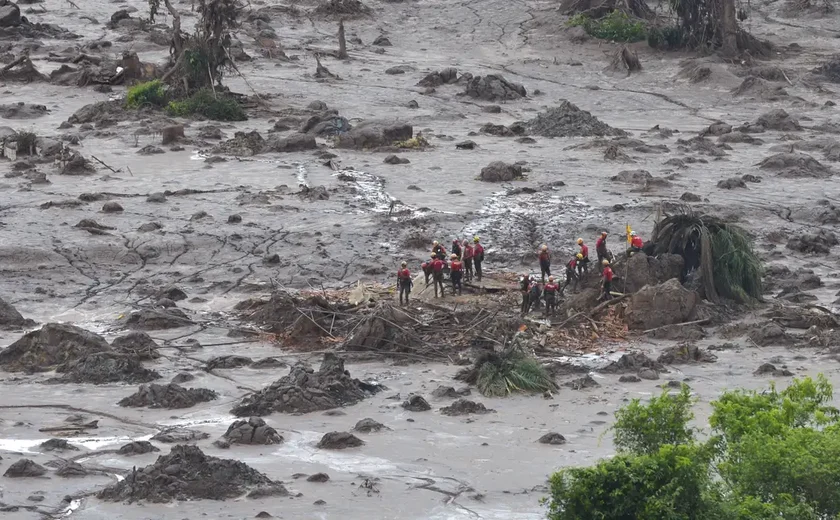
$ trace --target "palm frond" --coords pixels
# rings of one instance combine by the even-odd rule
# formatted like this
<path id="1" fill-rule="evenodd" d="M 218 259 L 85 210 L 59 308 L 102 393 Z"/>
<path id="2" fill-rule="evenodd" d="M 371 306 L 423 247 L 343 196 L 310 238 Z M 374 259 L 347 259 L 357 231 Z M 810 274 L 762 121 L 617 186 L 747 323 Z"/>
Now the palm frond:
<path id="1" fill-rule="evenodd" d="M 488 397 L 502 397 L 515 392 L 541 392 L 555 390 L 557 387 L 548 372 L 537 360 L 514 348 L 508 349 L 501 353 L 486 354 L 477 359 L 472 369 L 468 369 L 471 374 L 475 374 L 474 383 L 481 394 Z M 474 378 L 466 377 L 458 378 L 467 382 Z"/>

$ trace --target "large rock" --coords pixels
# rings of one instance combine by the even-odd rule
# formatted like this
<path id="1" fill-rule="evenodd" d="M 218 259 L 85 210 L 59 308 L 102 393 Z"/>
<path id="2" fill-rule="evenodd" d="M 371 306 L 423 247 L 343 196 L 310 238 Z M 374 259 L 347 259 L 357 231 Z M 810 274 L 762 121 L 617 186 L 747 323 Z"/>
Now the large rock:
<path id="1" fill-rule="evenodd" d="M 159 452 L 160 450 L 148 441 L 136 441 L 126 444 L 119 448 L 118 453 L 122 455 L 128 455 L 126 456 L 144 454 L 154 452 Z"/>
<path id="2" fill-rule="evenodd" d="M 29 319 L 25 319 L 13 306 L 1 298 L 0 299 L 0 329 L 5 330 L 13 330 L 35 326 L 35 322 Z"/>
<path id="3" fill-rule="evenodd" d="M 522 98 L 526 96 L 526 89 L 520 84 L 516 84 L 508 81 L 503 77 L 499 75 L 488 75 L 486 76 L 477 76 L 470 79 L 466 85 L 465 94 L 468 96 L 489 101 L 504 100 L 514 100 Z"/>
<path id="4" fill-rule="evenodd" d="M 44 475 L 47 473 L 47 469 L 40 465 L 29 459 L 21 459 L 10 465 L 4 474 L 4 477 L 16 478 L 33 477 L 39 477 Z"/>
<path id="5" fill-rule="evenodd" d="M 684 288 L 677 279 L 672 279 L 658 285 L 649 285 L 634 294 L 631 298 L 625 314 L 628 325 L 631 329 L 644 330 L 679 323 L 686 321 L 693 315 L 698 299 L 697 293 Z"/>
<path id="6" fill-rule="evenodd" d="M 30 332 L 0 352 L 0 367 L 8 371 L 47 371 L 58 365 L 77 360 L 91 353 L 109 351 L 110 347 L 105 339 L 96 334 L 72 325 L 56 323 L 48 323 L 38 330 Z"/>
<path id="7" fill-rule="evenodd" d="M 134 312 L 127 317 L 126 324 L 129 328 L 137 330 L 156 330 L 176 328 L 187 326 L 193 323 L 184 312 L 177 308 L 165 309 L 167 310 L 148 309 L 144 309 Z"/>
<path id="8" fill-rule="evenodd" d="M 391 430 L 388 427 L 370 418 L 366 418 L 357 422 L 353 429 L 353 431 L 364 433 L 378 432 L 382 430 Z"/>
<path id="9" fill-rule="evenodd" d="M 347 432 L 331 432 L 324 435 L 317 445 L 318 448 L 325 449 L 343 449 L 357 447 L 364 445 L 364 441 Z"/>
<path id="10" fill-rule="evenodd" d="M 458 399 L 450 405 L 440 409 L 440 414 L 451 416 L 459 416 L 473 414 L 483 414 L 494 413 L 495 410 L 486 408 L 484 404 L 464 399 Z"/>
<path id="11" fill-rule="evenodd" d="M 166 385 L 155 384 L 141 385 L 136 393 L 121 400 L 117 404 L 124 407 L 141 407 L 175 409 L 189 408 L 200 402 L 206 402 L 216 399 L 219 395 L 214 391 L 202 388 L 194 389 L 187 389 L 175 384 L 171 383 Z"/>
<path id="12" fill-rule="evenodd" d="M 413 128 L 410 124 L 396 123 L 366 122 L 356 127 L 351 130 L 340 135 L 336 143 L 336 148 L 363 149 L 373 149 L 381 147 L 391 146 L 398 141 L 404 141 L 413 138 Z"/>
<path id="13" fill-rule="evenodd" d="M 263 152 L 294 152 L 312 150 L 316 148 L 317 144 L 314 136 L 303 133 L 297 133 L 284 137 L 273 136 L 266 140 Z"/>
<path id="14" fill-rule="evenodd" d="M 102 500 L 120 502 L 128 500 L 143 500 L 154 503 L 202 499 L 221 500 L 238 498 L 249 490 L 265 486 L 282 488 L 281 484 L 274 482 L 266 476 L 238 460 L 221 459 L 205 455 L 197 446 L 173 446 L 169 454 L 159 457 L 154 464 L 128 473 L 126 478 L 98 492 L 97 497 Z"/>
<path id="15" fill-rule="evenodd" d="M 521 166 L 514 164 L 508 164 L 501 161 L 495 161 L 482 168 L 480 176 L 480 180 L 488 182 L 507 182 L 522 177 L 522 170 Z"/>
<path id="16" fill-rule="evenodd" d="M 101 384 L 117 382 L 132 383 L 147 383 L 161 377 L 156 371 L 144 368 L 138 358 L 128 355 L 111 352 L 95 352 L 78 359 L 61 365 L 55 370 L 64 375 L 50 381 L 64 383 L 82 383 Z"/>
<path id="17" fill-rule="evenodd" d="M 247 396 L 231 410 L 235 416 L 262 416 L 273 412 L 294 413 L 309 413 L 314 411 L 327 410 L 357 403 L 370 394 L 378 391 L 380 387 L 367 384 L 352 378 L 344 368 L 344 360 L 331 353 L 326 353 L 320 369 L 316 372 L 308 365 L 301 363 L 293 366 L 289 374 L 257 392 Z"/>
<path id="18" fill-rule="evenodd" d="M 623 282 L 618 286 L 624 293 L 635 293 L 645 286 L 659 284 L 673 278 L 680 278 L 686 261 L 682 256 L 674 254 L 664 254 L 656 257 L 648 256 L 643 253 L 636 253 L 627 260 L 626 268 L 620 268 L 615 272 L 619 276 L 626 274 L 626 287 Z"/>
<path id="19" fill-rule="evenodd" d="M 252 417 L 247 420 L 238 420 L 231 424 L 223 437 L 227 441 L 232 444 L 258 444 L 265 445 L 282 443 L 284 439 L 275 429 L 267 425 L 264 420 L 258 417 Z"/>
<path id="20" fill-rule="evenodd" d="M 15 27 L 21 24 L 20 9 L 16 4 L 3 0 L 0 4 L 0 27 L 4 28 Z"/>
<path id="21" fill-rule="evenodd" d="M 160 357 L 157 344 L 147 333 L 140 331 L 132 331 L 113 340 L 111 346 L 115 351 L 136 357 L 141 360 L 152 360 Z"/>

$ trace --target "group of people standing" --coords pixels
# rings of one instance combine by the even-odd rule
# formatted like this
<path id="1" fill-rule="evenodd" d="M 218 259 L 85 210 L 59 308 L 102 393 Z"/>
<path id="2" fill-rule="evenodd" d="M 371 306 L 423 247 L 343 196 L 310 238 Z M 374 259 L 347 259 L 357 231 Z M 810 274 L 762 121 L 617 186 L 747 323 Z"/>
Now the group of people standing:
<path id="1" fill-rule="evenodd" d="M 435 292 L 435 297 L 444 297 L 444 273 L 448 268 L 453 291 L 462 294 L 462 283 L 470 281 L 474 278 L 480 282 L 482 275 L 482 266 L 484 259 L 484 248 L 480 241 L 480 237 L 475 236 L 472 241 L 466 240 L 453 239 L 451 251 L 447 262 L 447 252 L 443 245 L 437 241 L 433 242 L 430 259 L 421 264 L 421 268 L 425 276 L 425 282 L 427 286 L 431 279 Z M 401 268 L 398 272 L 398 286 L 401 305 L 408 303 L 413 282 L 406 262 L 402 262 Z"/>

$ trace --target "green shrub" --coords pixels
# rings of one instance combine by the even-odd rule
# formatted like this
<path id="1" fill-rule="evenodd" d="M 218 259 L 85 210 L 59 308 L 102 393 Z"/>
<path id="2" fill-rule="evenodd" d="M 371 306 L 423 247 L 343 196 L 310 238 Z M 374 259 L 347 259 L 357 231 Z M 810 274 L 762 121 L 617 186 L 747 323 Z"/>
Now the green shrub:
<path id="1" fill-rule="evenodd" d="M 645 40 L 647 32 L 645 25 L 642 21 L 632 18 L 622 11 L 614 10 L 608 15 L 599 19 L 595 19 L 583 14 L 578 14 L 572 17 L 567 23 L 568 26 L 582 26 L 587 33 L 596 38 L 620 42 L 633 42 Z"/>
<path id="2" fill-rule="evenodd" d="M 133 109 L 148 105 L 159 107 L 165 106 L 167 99 L 166 89 L 163 83 L 159 80 L 153 80 L 148 82 L 136 84 L 128 90 L 126 98 L 126 106 Z"/>
<path id="3" fill-rule="evenodd" d="M 229 96 L 221 95 L 215 96 L 211 89 L 201 89 L 188 98 L 180 101 L 171 101 L 166 108 L 167 112 L 173 116 L 186 117 L 194 115 L 201 115 L 209 119 L 219 121 L 242 121 L 248 119 L 239 102 Z"/>
<path id="4" fill-rule="evenodd" d="M 694 430 L 686 425 L 694 417 L 691 408 L 693 402 L 688 385 L 683 384 L 679 394 L 671 395 L 666 388 L 660 396 L 652 398 L 648 404 L 642 404 L 638 398 L 615 413 L 616 421 L 613 427 L 616 447 L 619 451 L 633 453 L 655 453 L 665 444 L 677 445 L 692 443 Z"/>
<path id="5" fill-rule="evenodd" d="M 649 47 L 666 50 L 672 50 L 679 49 L 685 46 L 685 34 L 683 28 L 676 26 L 668 26 L 661 28 L 653 28 L 648 30 L 647 40 Z"/>

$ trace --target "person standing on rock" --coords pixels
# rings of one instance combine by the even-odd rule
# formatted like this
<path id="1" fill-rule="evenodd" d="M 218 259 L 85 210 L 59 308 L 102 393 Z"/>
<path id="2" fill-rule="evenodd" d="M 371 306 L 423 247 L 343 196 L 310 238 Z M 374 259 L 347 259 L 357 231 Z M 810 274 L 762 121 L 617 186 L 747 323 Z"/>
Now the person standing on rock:
<path id="1" fill-rule="evenodd" d="M 453 288 L 453 293 L 457 290 L 458 295 L 462 295 L 462 288 L 463 266 L 462 262 L 459 259 L 456 253 L 451 254 L 450 269 L 450 275 Z"/>
<path id="2" fill-rule="evenodd" d="M 577 263 L 578 275 L 588 272 L 589 257 L 588 252 L 588 246 L 584 242 L 582 238 L 578 238 L 577 243 L 580 248 L 579 254 L 583 256 Z"/>
<path id="3" fill-rule="evenodd" d="M 584 256 L 580 253 L 579 253 L 573 257 L 566 265 L 566 279 L 564 284 L 560 291 L 560 295 L 563 295 L 566 288 L 573 280 L 574 282 L 573 292 L 577 292 L 578 282 L 579 277 L 578 272 L 578 263 Z"/>
<path id="4" fill-rule="evenodd" d="M 551 277 L 550 266 L 550 255 L 547 244 L 543 244 L 540 249 L 538 256 L 541 272 L 541 279 L 544 284 L 545 282 L 546 276 Z"/>
<path id="5" fill-rule="evenodd" d="M 462 258 L 462 250 L 460 241 L 457 238 L 452 240 L 452 242 L 451 253 L 455 255 L 460 259 Z"/>
<path id="6" fill-rule="evenodd" d="M 520 291 L 522 295 L 521 312 L 523 316 L 527 314 L 530 309 L 530 286 L 531 282 L 528 274 L 523 274 L 520 280 Z"/>
<path id="7" fill-rule="evenodd" d="M 477 281 L 481 281 L 482 275 L 482 264 L 484 260 L 484 249 L 480 242 L 480 237 L 476 236 L 473 238 L 474 244 L 473 251 L 474 249 L 473 258 L 475 266 L 476 277 Z"/>
<path id="8" fill-rule="evenodd" d="M 438 298 L 438 288 L 440 288 L 440 298 L 444 297 L 443 274 L 443 270 L 446 265 L 445 261 L 435 256 L 431 263 L 433 274 L 433 284 L 435 291 L 435 297 Z"/>
<path id="9" fill-rule="evenodd" d="M 473 277 L 473 264 L 474 250 L 472 246 L 468 240 L 463 240 L 463 252 L 462 257 L 464 265 L 465 271 L 465 281 L 470 282 Z"/>
<path id="10" fill-rule="evenodd" d="M 442 245 L 438 241 L 434 241 L 432 251 L 437 258 L 445 262 L 446 256 L 446 251 Z"/>
<path id="11" fill-rule="evenodd" d="M 611 292 L 612 286 L 612 282 L 614 274 L 610 266 L 609 260 L 605 259 L 602 262 L 603 269 L 602 274 L 602 281 L 603 293 L 599 300 L 610 300 L 612 297 Z"/>
<path id="12" fill-rule="evenodd" d="M 596 251 L 598 259 L 598 263 L 600 266 L 604 259 L 609 259 L 609 254 L 606 241 L 607 239 L 607 232 L 602 230 L 600 237 L 596 241 Z"/>
<path id="13" fill-rule="evenodd" d="M 545 316 L 547 317 L 551 315 L 553 316 L 556 308 L 556 295 L 560 287 L 556 284 L 553 276 L 549 276 L 548 281 L 543 288 L 543 292 L 546 306 L 545 311 Z"/>
<path id="14" fill-rule="evenodd" d="M 401 268 L 398 272 L 397 276 L 398 280 L 398 286 L 400 301 L 400 305 L 407 304 L 409 303 L 409 296 L 413 283 L 409 269 L 407 267 L 407 262 L 403 261 L 401 264 Z"/>

